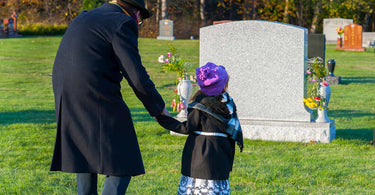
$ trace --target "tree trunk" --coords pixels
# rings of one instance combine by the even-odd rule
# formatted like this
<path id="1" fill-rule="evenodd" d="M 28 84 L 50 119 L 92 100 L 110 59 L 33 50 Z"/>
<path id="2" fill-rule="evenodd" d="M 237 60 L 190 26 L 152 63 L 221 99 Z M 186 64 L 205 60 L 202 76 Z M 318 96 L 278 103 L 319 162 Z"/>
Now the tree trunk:
<path id="1" fill-rule="evenodd" d="M 244 0 L 244 6 L 243 15 L 243 19 L 246 20 L 250 19 L 250 5 L 249 1 L 251 0 Z"/>
<path id="2" fill-rule="evenodd" d="M 207 20 L 205 12 L 205 0 L 200 0 L 200 15 L 201 23 L 201 27 L 206 26 L 207 22 Z"/>
<path id="3" fill-rule="evenodd" d="M 296 13 L 298 22 L 298 26 L 301 26 L 302 28 L 303 20 L 303 3 L 301 2 L 299 2 L 299 8 Z"/>
<path id="4" fill-rule="evenodd" d="M 156 8 L 155 21 L 156 24 L 159 24 L 160 17 L 159 19 L 160 13 L 160 7 L 161 9 L 160 4 L 160 0 L 157 0 L 156 4 Z"/>
<path id="5" fill-rule="evenodd" d="M 289 21 L 289 0 L 285 0 L 284 16 L 283 21 L 284 23 L 288 23 Z"/>
<path id="6" fill-rule="evenodd" d="M 252 14 L 250 15 L 252 15 L 252 19 L 254 20 L 257 19 L 258 15 L 257 17 L 257 0 L 252 0 L 252 9 L 251 10 Z"/>
<path id="7" fill-rule="evenodd" d="M 316 6 L 314 10 L 314 13 L 311 26 L 310 31 L 310 33 L 315 33 L 317 32 L 317 28 L 319 16 L 319 14 L 321 11 L 322 5 L 321 1 L 319 1 Z"/>
<path id="8" fill-rule="evenodd" d="M 168 18 L 168 4 L 167 0 L 161 0 L 161 19 L 163 19 L 163 20 Z"/>

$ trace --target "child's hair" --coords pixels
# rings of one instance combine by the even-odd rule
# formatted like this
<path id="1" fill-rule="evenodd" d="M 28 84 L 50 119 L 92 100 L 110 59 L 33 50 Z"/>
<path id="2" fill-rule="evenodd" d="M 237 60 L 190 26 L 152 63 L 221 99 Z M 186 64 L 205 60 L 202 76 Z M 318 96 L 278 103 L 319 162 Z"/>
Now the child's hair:
<path id="1" fill-rule="evenodd" d="M 203 93 L 200 89 L 191 97 L 190 101 L 192 102 L 196 100 L 197 96 L 202 94 L 207 96 L 207 94 Z M 227 82 L 226 83 L 222 91 L 222 93 L 226 92 L 227 90 L 230 77 L 228 76 Z"/>

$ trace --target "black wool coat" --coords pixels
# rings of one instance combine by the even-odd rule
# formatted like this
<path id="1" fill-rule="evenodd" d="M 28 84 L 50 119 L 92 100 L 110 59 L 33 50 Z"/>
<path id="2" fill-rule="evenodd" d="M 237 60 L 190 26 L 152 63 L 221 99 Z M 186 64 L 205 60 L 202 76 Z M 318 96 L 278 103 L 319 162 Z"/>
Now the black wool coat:
<path id="1" fill-rule="evenodd" d="M 228 137 L 208 136 L 195 134 L 194 131 L 213 132 L 224 133 L 228 125 L 221 123 L 211 115 L 205 112 L 195 109 L 189 108 L 187 121 L 181 122 L 171 117 L 160 115 L 156 117 L 161 126 L 169 130 L 179 133 L 188 134 L 183 151 L 181 166 L 181 173 L 186 176 L 203 179 L 216 180 L 224 180 L 228 179 L 233 166 L 235 150 L 235 141 Z M 199 95 L 195 101 L 204 105 L 216 113 L 221 115 L 226 118 L 230 118 L 229 112 L 225 104 L 220 101 L 217 97 L 209 96 Z"/>
<path id="2" fill-rule="evenodd" d="M 130 112 L 122 97 L 120 83 L 124 76 L 129 85 L 148 111 L 151 116 L 155 116 L 162 112 L 165 104 L 142 64 L 138 50 L 138 28 L 134 19 L 124 13 L 121 8 L 113 4 L 107 3 L 100 7 L 81 14 L 73 20 L 62 39 L 54 63 L 52 80 L 55 99 L 55 106 L 57 125 L 57 132 L 51 170 L 75 173 L 95 173 L 118 176 L 125 175 L 132 176 L 145 173 L 140 151 Z"/>

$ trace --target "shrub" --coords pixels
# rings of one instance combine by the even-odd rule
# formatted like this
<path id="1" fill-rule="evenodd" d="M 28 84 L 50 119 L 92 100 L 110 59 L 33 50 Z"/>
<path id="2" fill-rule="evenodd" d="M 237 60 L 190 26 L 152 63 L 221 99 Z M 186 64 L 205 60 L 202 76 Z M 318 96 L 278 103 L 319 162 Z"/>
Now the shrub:
<path id="1" fill-rule="evenodd" d="M 68 26 L 64 24 L 63 25 L 51 24 L 47 24 L 35 23 L 37 24 L 19 25 L 18 28 L 18 33 L 24 35 L 60 35 L 64 34 Z"/>

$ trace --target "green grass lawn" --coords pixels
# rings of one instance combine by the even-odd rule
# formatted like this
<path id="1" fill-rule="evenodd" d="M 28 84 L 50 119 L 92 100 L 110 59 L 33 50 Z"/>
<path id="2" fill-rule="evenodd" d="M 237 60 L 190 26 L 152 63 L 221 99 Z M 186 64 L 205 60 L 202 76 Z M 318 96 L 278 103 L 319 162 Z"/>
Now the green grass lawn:
<path id="1" fill-rule="evenodd" d="M 334 45 L 327 45 L 326 59 L 334 58 L 336 62 L 335 74 L 342 77 L 342 85 L 331 85 L 332 93 L 328 115 L 336 124 L 336 139 L 329 144 L 278 142 L 245 140 L 244 152 L 236 154 L 233 171 L 230 178 L 232 194 L 375 194 L 375 149 L 370 143 L 375 125 L 375 54 L 372 50 L 367 52 L 356 52 L 334 51 Z M 8 39 L 0 39 L 0 194 L 76 194 L 75 174 L 49 172 L 56 130 L 53 93 L 50 73 L 61 36 L 50 37 L 28 37 Z M 124 81 L 122 92 L 127 103 L 131 109 L 146 169 L 146 175 L 134 177 L 129 185 L 128 194 L 176 194 L 180 175 L 180 161 L 185 137 L 172 136 L 155 122 L 146 111 Z M 168 106 L 172 99 L 175 79 L 174 73 L 166 74 L 160 72 L 160 66 L 157 61 L 158 56 L 167 52 L 169 42 L 174 45 L 182 57 L 198 65 L 199 51 L 199 40 L 189 40 L 163 41 L 152 39 L 139 39 L 140 51 L 143 62 Z M 102 189 L 104 178 L 102 175 L 99 180 L 99 190 Z"/>

